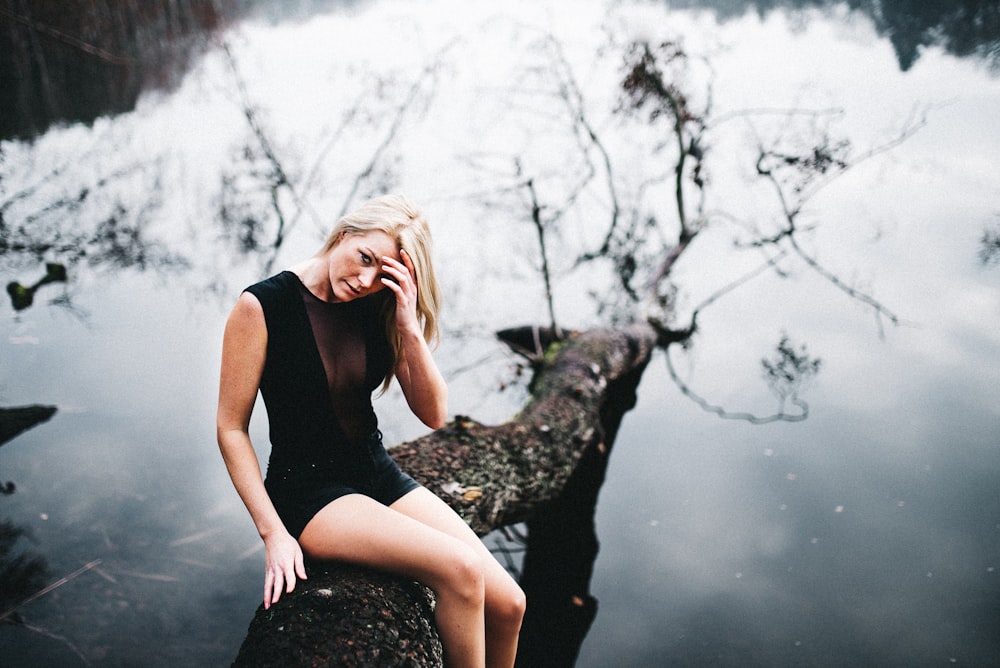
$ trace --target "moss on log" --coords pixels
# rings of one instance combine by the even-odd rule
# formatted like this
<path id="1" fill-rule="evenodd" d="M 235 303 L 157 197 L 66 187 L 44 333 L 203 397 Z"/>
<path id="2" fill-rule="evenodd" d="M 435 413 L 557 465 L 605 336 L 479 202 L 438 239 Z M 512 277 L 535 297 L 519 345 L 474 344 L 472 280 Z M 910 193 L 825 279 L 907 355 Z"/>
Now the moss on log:
<path id="1" fill-rule="evenodd" d="M 234 665 L 273 666 L 394 666 L 413 667 L 442 665 L 442 648 L 433 623 L 433 597 L 430 591 L 417 583 L 372 570 L 340 565 L 310 563 L 308 580 L 297 583 L 295 592 L 267 610 L 258 610 Z"/>
<path id="2" fill-rule="evenodd" d="M 609 387 L 632 394 L 656 344 L 656 332 L 646 325 L 637 325 L 627 328 L 594 330 L 571 335 L 548 348 L 547 354 L 539 357 L 529 402 L 513 420 L 498 426 L 486 426 L 462 415 L 425 437 L 396 446 L 390 451 L 401 467 L 452 506 L 479 535 L 544 513 L 547 505 L 558 499 L 585 452 L 594 450 L 605 456 L 611 445 L 605 441 Z M 440 642 L 432 618 L 432 594 L 426 587 L 402 578 L 339 564 L 312 565 L 309 579 L 267 611 L 258 609 L 234 666 L 441 666 Z M 513 341 L 539 330 L 526 329 L 505 331 L 505 339 Z M 626 378 L 629 388 L 614 382 Z"/>

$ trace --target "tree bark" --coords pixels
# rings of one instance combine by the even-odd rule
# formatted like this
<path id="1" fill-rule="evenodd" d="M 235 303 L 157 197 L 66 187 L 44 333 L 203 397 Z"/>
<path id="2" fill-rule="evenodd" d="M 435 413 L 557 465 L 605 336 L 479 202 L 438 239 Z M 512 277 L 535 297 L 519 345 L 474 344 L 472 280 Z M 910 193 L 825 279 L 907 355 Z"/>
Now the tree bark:
<path id="1" fill-rule="evenodd" d="M 623 414 L 634 404 L 635 389 L 658 341 L 655 330 L 645 324 L 626 328 L 586 331 L 553 343 L 536 360 L 538 364 L 531 386 L 531 399 L 517 417 L 499 426 L 484 426 L 463 415 L 425 437 L 392 448 L 391 453 L 401 467 L 455 509 L 480 536 L 501 527 L 524 521 L 535 527 L 558 524 L 569 506 L 572 514 L 587 516 L 572 527 L 586 545 L 585 555 L 558 592 L 573 591 L 590 611 L 583 624 L 570 622 L 568 637 L 578 637 L 567 665 L 571 665 L 595 607 L 586 591 L 597 543 L 591 519 L 610 448 Z M 426 587 L 403 578 L 337 564 L 311 564 L 310 578 L 266 612 L 259 607 L 233 666 L 441 666 L 441 646 L 433 620 L 433 595 Z M 524 328 L 500 333 L 513 348 L 528 348 L 523 341 L 545 341 L 552 333 Z M 537 603 L 539 614 L 567 614 L 581 607 L 571 595 L 567 607 Z M 529 592 L 525 632 L 541 639 L 545 632 L 532 631 L 533 601 Z M 547 550 L 534 551 L 528 538 L 533 562 Z M 552 545 L 561 554 L 558 537 Z M 559 626 L 564 619 L 548 620 Z"/>

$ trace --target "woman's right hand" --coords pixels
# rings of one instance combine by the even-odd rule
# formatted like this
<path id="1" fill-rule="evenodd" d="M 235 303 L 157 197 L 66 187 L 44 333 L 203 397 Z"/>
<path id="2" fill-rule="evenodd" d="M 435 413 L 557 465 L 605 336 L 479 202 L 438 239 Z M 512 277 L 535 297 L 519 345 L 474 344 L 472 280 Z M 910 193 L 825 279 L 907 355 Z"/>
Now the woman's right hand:
<path id="1" fill-rule="evenodd" d="M 264 588 L 264 608 L 267 609 L 279 600 L 282 592 L 289 593 L 294 590 L 296 578 L 306 580 L 303 554 L 300 545 L 287 531 L 280 531 L 273 537 L 264 538 L 266 553 L 266 568 Z"/>

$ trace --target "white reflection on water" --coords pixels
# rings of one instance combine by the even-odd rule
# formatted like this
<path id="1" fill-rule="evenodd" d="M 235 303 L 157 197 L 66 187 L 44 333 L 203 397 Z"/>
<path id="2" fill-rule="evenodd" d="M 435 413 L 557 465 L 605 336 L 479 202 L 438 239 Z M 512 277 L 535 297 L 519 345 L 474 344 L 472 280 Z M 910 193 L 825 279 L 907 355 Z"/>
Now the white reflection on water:
<path id="1" fill-rule="evenodd" d="M 236 60 L 283 157 L 303 175 L 347 103 L 368 83 L 350 72 L 367 59 L 373 72 L 397 71 L 396 89 L 410 85 L 426 62 L 451 41 L 433 91 L 409 116 L 395 150 L 396 185 L 426 203 L 435 223 L 452 327 L 480 332 L 545 318 L 541 292 L 523 256 L 534 256 L 530 229 L 501 210 L 482 211 L 475 197 L 496 191 L 495 174 L 469 167 L 467 157 L 490 163 L 501 148 L 522 150 L 543 166 L 559 166 L 558 121 L 541 112 L 549 100 L 517 91 L 515 77 L 538 59 L 529 47 L 545 29 L 562 39 L 601 126 L 610 136 L 614 64 L 595 59 L 602 23 L 623 31 L 668 28 L 683 35 L 692 50 L 711 49 L 718 111 L 791 105 L 843 107 L 846 133 L 860 146 L 878 144 L 919 105 L 933 105 L 928 127 L 893 152 L 852 172 L 813 201 L 809 219 L 823 222 L 814 242 L 826 263 L 867 287 L 911 323 L 879 336 L 870 314 L 800 267 L 790 280 L 760 279 L 705 314 L 695 349 L 674 359 L 698 391 L 734 409 L 767 411 L 771 402 L 756 365 L 785 328 L 824 360 L 824 370 L 806 395 L 814 411 L 806 423 L 757 427 L 718 420 L 700 411 L 667 381 L 662 357 L 654 360 L 619 437 L 597 515 L 602 548 L 593 585 L 601 610 L 581 654 L 579 666 L 689 664 L 874 664 L 989 663 L 997 657 L 1000 451 L 998 274 L 976 265 L 976 245 L 984 227 L 997 219 L 1000 85 L 975 64 L 928 51 L 906 75 L 899 72 L 890 48 L 862 22 L 815 20 L 792 32 L 779 15 L 723 25 L 646 5 L 605 13 L 597 4 L 519 3 L 494 11 L 467 3 L 431 2 L 414 18 L 409 5 L 388 2 L 291 26 L 246 26 L 229 37 Z M 86 320 L 44 304 L 2 322 L 0 396 L 4 405 L 40 402 L 61 405 L 55 419 L 2 448 L 3 477 L 20 485 L 3 507 L 31 530 L 57 575 L 100 557 L 103 571 L 80 578 L 24 611 L 35 622 L 86 647 L 95 664 L 129 663 L 162 641 L 163 663 L 217 665 L 232 659 L 259 594 L 259 543 L 217 457 L 212 427 L 223 303 L 195 294 L 221 279 L 232 294 L 255 277 L 256 268 L 226 256 L 213 241 L 214 191 L 246 131 L 224 58 L 211 53 L 175 95 L 145 99 L 133 115 L 51 132 L 32 146 L 6 145 L 5 187 L 11 189 L 84 152 L 88 174 L 154 155 L 163 171 L 164 201 L 152 233 L 193 254 L 195 270 L 178 274 L 86 273 L 70 289 Z M 507 418 L 520 397 L 492 392 L 507 364 L 492 344 L 453 338 L 439 354 L 448 372 L 487 354 L 477 373 L 453 374 L 453 410 L 488 422 Z M 327 212 L 339 209 L 348 178 L 370 154 L 372 137 L 343 142 L 321 167 L 325 176 L 276 265 L 313 250 Z M 717 156 L 714 186 L 727 209 L 743 212 L 770 210 L 764 194 L 745 187 L 750 165 L 737 152 Z M 735 261 L 721 233 L 699 260 L 679 267 L 690 305 L 717 289 Z M 557 285 L 567 325 L 594 322 L 575 275 Z M 415 425 L 397 417 L 398 396 L 380 402 L 389 442 L 418 434 Z M 728 138 L 751 135 L 746 124 L 733 124 Z M 258 444 L 266 441 L 259 418 L 253 425 Z"/>

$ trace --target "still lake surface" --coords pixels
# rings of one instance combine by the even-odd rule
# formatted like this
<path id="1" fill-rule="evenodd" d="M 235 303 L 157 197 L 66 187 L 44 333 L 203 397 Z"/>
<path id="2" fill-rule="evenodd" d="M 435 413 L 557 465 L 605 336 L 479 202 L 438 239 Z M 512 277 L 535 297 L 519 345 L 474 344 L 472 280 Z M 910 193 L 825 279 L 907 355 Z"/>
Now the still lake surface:
<path id="1" fill-rule="evenodd" d="M 54 404 L 56 416 L 0 448 L 0 482 L 14 481 L 17 491 L 0 499 L 0 516 L 29 531 L 17 549 L 45 558 L 53 581 L 99 559 L 101 563 L 19 610 L 27 626 L 0 625 L 2 665 L 219 666 L 233 659 L 261 595 L 263 550 L 215 447 L 214 416 L 221 330 L 229 307 L 242 287 L 314 250 L 367 164 L 376 166 L 359 191 L 386 186 L 422 201 L 432 221 L 447 299 L 446 336 L 437 356 L 453 390 L 451 412 L 494 423 L 511 418 L 526 397 L 511 357 L 492 338 L 493 330 L 547 320 L 532 229 L 511 190 L 513 154 L 551 176 L 573 144 L 546 79 L 548 34 L 557 38 L 608 144 L 622 131 L 613 113 L 616 66 L 609 39 L 683 37 L 687 49 L 711 61 L 716 118 L 744 109 L 837 108 L 838 127 L 860 150 L 884 142 L 915 116 L 927 122 L 907 141 L 845 173 L 808 203 L 809 247 L 846 280 L 874 295 L 903 319 L 890 326 L 800 263 L 760 276 L 705 310 L 692 348 L 669 351 L 676 372 L 699 394 L 732 411 L 770 412 L 774 403 L 759 366 L 784 331 L 824 361 L 821 372 L 803 393 L 812 410 L 805 422 L 758 425 L 717 418 L 684 396 L 669 376 L 664 352 L 654 357 L 616 442 L 596 518 L 601 547 L 592 585 L 600 610 L 577 663 L 581 667 L 685 665 L 1000 665 L 1000 268 L 977 259 L 982 235 L 1000 221 L 1000 82 L 984 63 L 928 49 L 903 73 L 890 46 L 866 21 L 837 8 L 821 13 L 751 15 L 719 25 L 709 16 L 639 3 L 514 3 L 502 10 L 437 0 L 419 4 L 372 2 L 290 23 L 247 22 L 225 33 L 174 92 L 146 94 L 133 113 L 50 130 L 31 143 L 2 143 L 2 198 L 37 188 L 3 213 L 8 223 L 20 216 L 68 237 L 113 215 L 141 224 L 146 259 L 77 261 L 67 285 L 43 286 L 29 310 L 0 309 L 0 405 Z M 733 122 L 713 146 L 716 205 L 744 218 L 774 216 L 776 204 L 752 184 L 753 162 L 739 148 L 776 134 L 770 115 Z M 277 192 L 289 222 L 281 249 L 237 252 L 221 210 L 242 221 L 271 205 L 258 177 L 267 167 L 242 111 L 247 99 L 299 190 Z M 675 277 L 688 310 L 745 271 L 725 223 L 703 236 Z M 557 253 L 556 302 L 564 327 L 603 324 L 585 291 L 606 276 L 581 276 Z M 422 434 L 392 391 L 376 403 L 388 444 Z M 601 201 L 584 198 L 555 246 L 556 252 L 599 232 L 576 228 Z M 4 256 L 2 280 L 34 281 L 45 271 L 40 261 Z M 88 188 L 92 193 L 78 207 L 47 213 L 45 205 Z M 252 428 L 261 457 L 266 459 L 266 426 L 258 409 Z"/>

